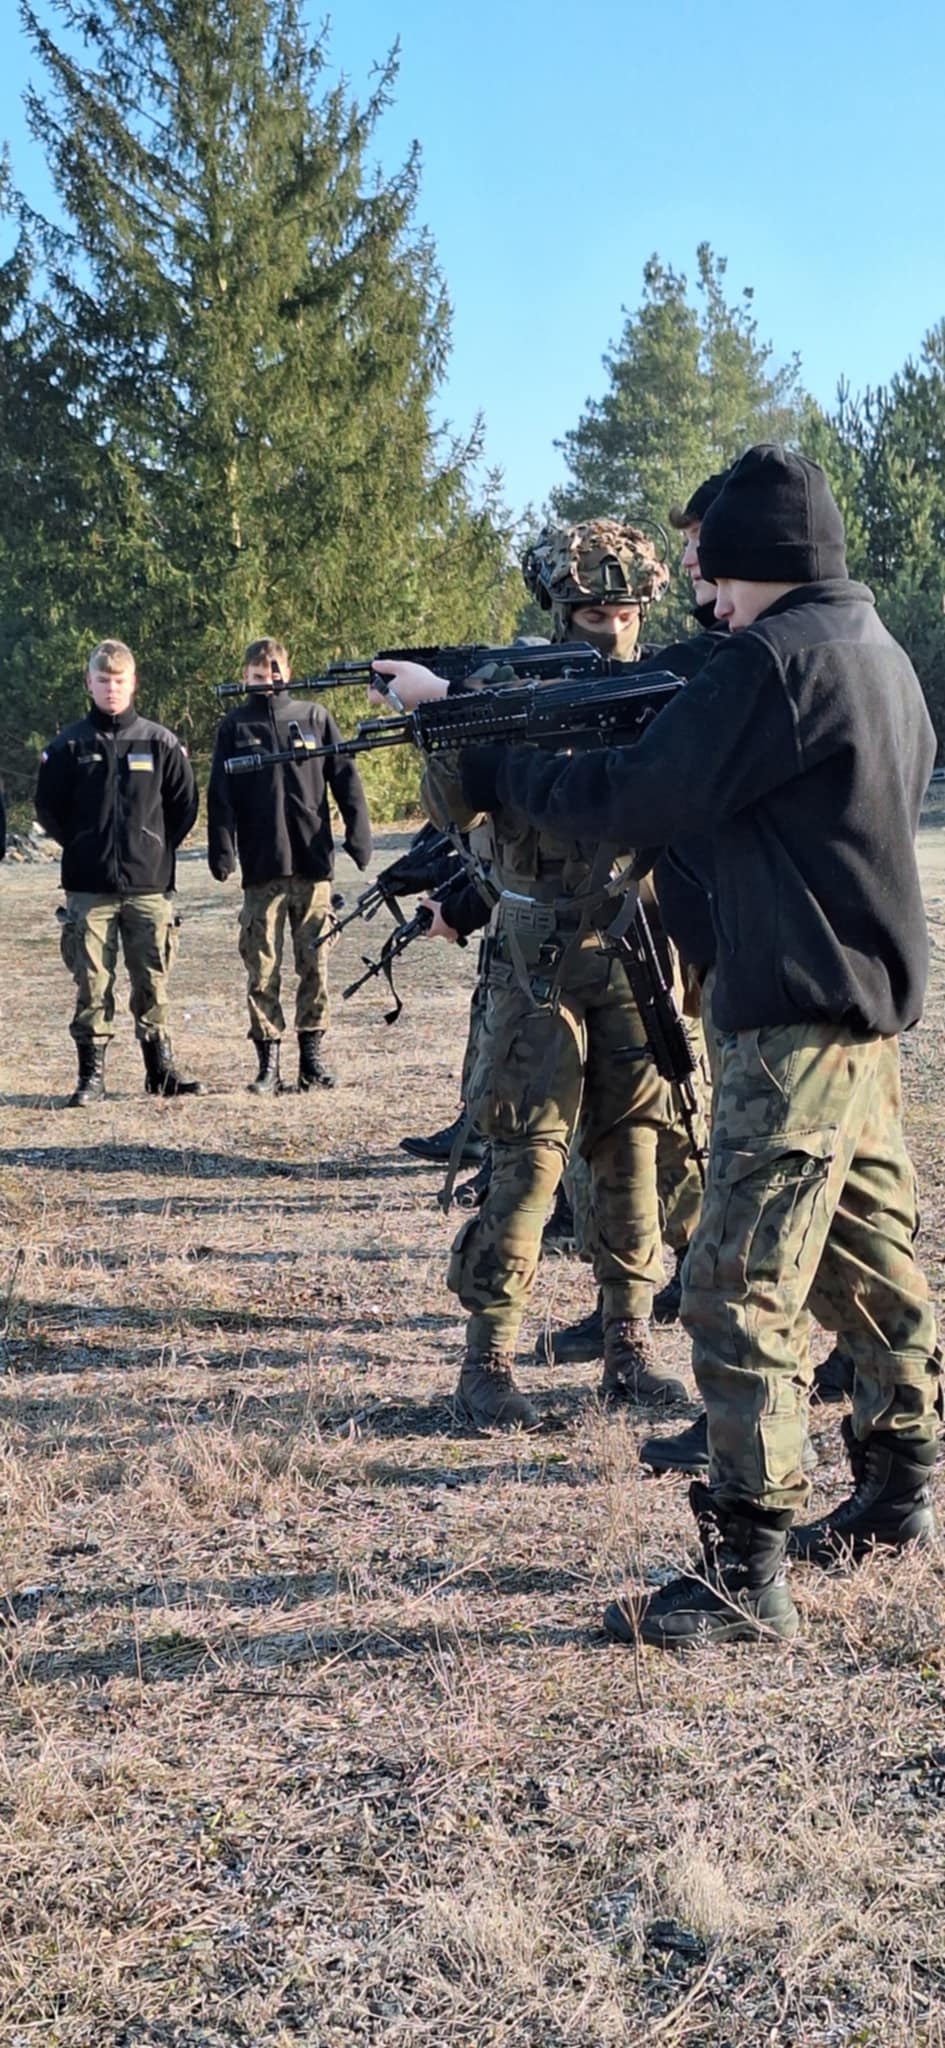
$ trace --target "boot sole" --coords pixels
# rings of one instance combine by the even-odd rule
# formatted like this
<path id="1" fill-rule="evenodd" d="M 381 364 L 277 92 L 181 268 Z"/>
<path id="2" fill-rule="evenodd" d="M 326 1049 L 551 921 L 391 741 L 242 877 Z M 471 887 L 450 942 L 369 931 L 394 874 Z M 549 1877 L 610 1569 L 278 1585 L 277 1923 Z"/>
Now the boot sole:
<path id="1" fill-rule="evenodd" d="M 788 1555 L 794 1562 L 814 1565 L 825 1571 L 849 1569 L 863 1561 L 875 1551 L 880 1550 L 895 1554 L 914 1547 L 925 1548 L 937 1538 L 939 1530 L 933 1516 L 928 1524 L 897 1540 L 874 1535 L 845 1542 L 842 1538 L 802 1548 L 791 1540 L 793 1532 L 788 1535 Z"/>
<path id="2" fill-rule="evenodd" d="M 530 1422 L 518 1417 L 504 1418 L 500 1415 L 486 1420 L 479 1419 L 468 1406 L 460 1395 L 455 1395 L 454 1400 L 454 1408 L 458 1419 L 479 1434 L 488 1434 L 496 1430 L 510 1431 L 517 1429 L 527 1432 L 536 1430 L 540 1425 L 540 1419 L 536 1414 Z"/>
<path id="3" fill-rule="evenodd" d="M 640 1631 L 641 1640 L 646 1646 L 666 1650 L 678 1655 L 709 1645 L 727 1646 L 744 1642 L 778 1644 L 795 1640 L 800 1630 L 799 1616 L 795 1614 L 792 1620 L 785 1619 L 781 1625 L 770 1622 L 755 1623 L 746 1618 L 707 1627 L 689 1636 L 675 1636 L 654 1630 L 648 1634 L 644 1621 Z"/>
<path id="4" fill-rule="evenodd" d="M 636 1636 L 620 1604 L 615 1602 L 605 1610 L 602 1627 L 611 1640 L 626 1647 L 634 1647 L 636 1640 L 646 1646 L 669 1651 L 678 1654 L 712 1643 L 724 1645 L 741 1642 L 777 1642 L 794 1640 L 799 1632 L 800 1620 L 795 1611 L 780 1624 L 770 1621 L 755 1621 L 747 1616 L 734 1616 L 728 1621 L 719 1621 L 688 1636 L 665 1633 L 654 1626 L 648 1634 L 645 1613 L 641 1618 Z"/>
<path id="5" fill-rule="evenodd" d="M 536 1344 L 532 1356 L 532 1363 L 539 1366 L 551 1365 L 560 1366 L 582 1365 L 600 1362 L 603 1357 L 603 1347 L 593 1349 L 586 1347 L 561 1351 L 552 1346 L 549 1355 L 543 1348 Z"/>
<path id="6" fill-rule="evenodd" d="M 452 1150 L 420 1148 L 409 1141 L 400 1141 L 398 1149 L 404 1151 L 407 1156 L 427 1163 L 447 1165 L 452 1157 Z M 458 1166 L 477 1166 L 482 1164 L 485 1154 L 485 1147 L 471 1147 L 467 1145 L 460 1154 L 457 1162 Z"/>
<path id="7" fill-rule="evenodd" d="M 703 1477 L 709 1472 L 709 1458 L 662 1458 L 650 1455 L 641 1450 L 639 1454 L 641 1465 L 656 1476 L 663 1476 L 674 1472 L 689 1476 Z"/>

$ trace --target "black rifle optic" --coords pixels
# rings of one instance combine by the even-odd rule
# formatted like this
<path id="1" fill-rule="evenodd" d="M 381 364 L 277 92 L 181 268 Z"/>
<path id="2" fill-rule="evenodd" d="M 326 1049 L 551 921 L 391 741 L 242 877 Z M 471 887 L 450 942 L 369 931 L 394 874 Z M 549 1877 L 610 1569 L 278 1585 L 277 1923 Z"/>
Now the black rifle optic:
<path id="1" fill-rule="evenodd" d="M 498 648 L 484 645 L 458 646 L 430 646 L 383 650 L 372 659 L 381 662 L 409 661 L 423 665 L 450 682 L 463 683 L 490 663 L 539 679 L 578 671 L 570 665 L 579 657 L 584 674 L 602 668 L 602 657 L 588 643 L 577 642 L 566 645 L 545 647 L 516 643 Z M 331 662 L 322 674 L 275 682 L 273 689 L 321 692 L 361 685 L 374 687 L 380 694 L 386 694 L 385 680 L 374 671 L 371 659 Z M 248 694 L 246 683 L 221 685 L 216 693 L 220 699 Z"/>
<path id="2" fill-rule="evenodd" d="M 359 919 L 369 922 L 382 908 L 388 908 L 399 925 L 406 922 L 398 900 L 402 896 L 434 894 L 463 871 L 463 862 L 449 835 L 427 823 L 402 856 L 380 872 L 375 879 L 356 899 L 353 907 L 342 916 L 333 916 L 329 927 L 313 942 L 312 951 L 334 941 L 346 927 Z"/>
<path id="3" fill-rule="evenodd" d="M 360 722 L 353 737 L 334 745 L 310 746 L 298 727 L 289 748 L 268 753 L 256 752 L 229 758 L 224 764 L 228 775 L 255 772 L 269 766 L 315 758 L 347 756 L 412 743 L 428 754 L 486 742 L 535 743 L 558 750 L 633 742 L 682 685 L 677 676 L 655 671 L 636 684 L 628 673 L 605 675 L 599 655 L 588 649 L 588 660 L 567 668 L 561 681 L 526 680 L 519 684 L 468 690 L 417 706 L 413 711 Z M 569 650 L 548 650 L 561 656 Z"/>
<path id="4" fill-rule="evenodd" d="M 393 963 L 415 941 L 427 932 L 432 922 L 432 913 L 428 906 L 422 904 L 411 919 L 399 922 L 383 944 L 380 954 L 375 961 L 362 955 L 365 972 L 342 991 L 342 999 L 347 1000 L 355 994 L 369 981 L 382 975 L 387 979 L 393 1000 L 393 1007 L 385 1013 L 385 1022 L 389 1025 L 396 1022 L 403 1008 L 403 1003 L 396 990 L 393 978 Z M 458 946 L 466 947 L 466 939 L 462 936 L 457 939 Z"/>

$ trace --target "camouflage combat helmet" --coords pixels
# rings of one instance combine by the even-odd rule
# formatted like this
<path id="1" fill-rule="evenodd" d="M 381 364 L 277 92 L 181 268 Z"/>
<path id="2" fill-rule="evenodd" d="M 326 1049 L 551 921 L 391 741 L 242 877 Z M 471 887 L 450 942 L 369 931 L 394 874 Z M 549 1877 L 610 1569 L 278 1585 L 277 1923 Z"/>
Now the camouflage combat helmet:
<path id="1" fill-rule="evenodd" d="M 557 636 L 568 628 L 571 609 L 585 605 L 638 605 L 641 613 L 666 590 L 670 575 L 653 542 L 639 529 L 610 518 L 602 517 L 571 525 L 545 528 L 523 556 L 522 570 L 526 587 L 544 609 L 552 609 Z"/>

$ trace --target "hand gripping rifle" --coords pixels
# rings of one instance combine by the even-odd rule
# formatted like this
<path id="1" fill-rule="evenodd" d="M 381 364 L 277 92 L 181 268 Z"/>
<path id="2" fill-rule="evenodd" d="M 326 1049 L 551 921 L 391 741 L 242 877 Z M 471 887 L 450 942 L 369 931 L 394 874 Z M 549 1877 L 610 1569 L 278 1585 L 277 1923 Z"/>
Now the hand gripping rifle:
<path id="1" fill-rule="evenodd" d="M 270 766 L 316 758 L 348 756 L 411 743 L 430 755 L 475 744 L 505 741 L 511 744 L 535 743 L 558 750 L 632 743 L 682 685 L 670 673 L 654 672 L 635 683 L 631 674 L 606 675 L 597 652 L 559 648 L 539 652 L 543 664 L 554 654 L 561 660 L 560 681 L 527 680 L 517 684 L 473 689 L 418 705 L 413 711 L 360 722 L 354 736 L 335 745 L 315 746 L 296 726 L 290 747 L 270 753 L 255 752 L 230 758 L 224 763 L 227 774 L 256 772 Z"/>
<path id="2" fill-rule="evenodd" d="M 401 895 L 434 894 L 462 871 L 463 862 L 449 835 L 428 824 L 422 828 L 404 854 L 379 873 L 375 879 L 356 899 L 353 907 L 342 916 L 333 916 L 330 925 L 312 944 L 312 951 L 334 941 L 347 926 L 359 919 L 369 922 L 384 906 L 388 908 L 399 925 L 406 922 L 398 900 Z"/>
<path id="3" fill-rule="evenodd" d="M 381 975 L 387 979 L 393 1000 L 393 1007 L 385 1013 L 385 1023 L 389 1025 L 396 1022 L 403 1008 L 403 1003 L 396 990 L 393 978 L 393 962 L 416 940 L 427 932 L 432 922 L 432 914 L 428 906 L 421 904 L 411 920 L 401 919 L 385 941 L 378 958 L 373 961 L 362 955 L 366 971 L 342 991 L 342 999 L 347 1000 L 361 989 L 368 981 Z M 465 947 L 467 942 L 461 935 L 457 940 L 458 946 Z"/>
<path id="4" fill-rule="evenodd" d="M 602 657 L 586 642 L 577 642 L 564 646 L 538 646 L 517 642 L 508 646 L 464 645 L 439 645 L 383 650 L 372 659 L 380 662 L 409 661 L 421 664 L 453 684 L 461 684 L 491 663 L 537 679 L 564 674 L 568 660 L 577 656 L 602 668 Z M 362 685 L 384 691 L 384 683 L 369 659 L 331 662 L 322 674 L 278 682 L 274 687 L 285 690 L 322 692 Z M 246 694 L 246 684 L 229 684 L 218 687 L 217 695 L 222 698 Z"/>

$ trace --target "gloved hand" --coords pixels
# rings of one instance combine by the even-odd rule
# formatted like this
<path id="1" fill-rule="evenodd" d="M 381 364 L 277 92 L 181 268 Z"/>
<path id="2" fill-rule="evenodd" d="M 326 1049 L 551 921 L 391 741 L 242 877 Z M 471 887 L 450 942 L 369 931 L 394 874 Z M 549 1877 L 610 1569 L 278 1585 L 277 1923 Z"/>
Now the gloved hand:
<path id="1" fill-rule="evenodd" d="M 483 686 L 491 688 L 516 682 L 518 678 L 515 669 L 508 663 L 493 661 L 485 663 L 467 678 L 466 687 Z"/>
<path id="2" fill-rule="evenodd" d="M 474 811 L 492 812 L 496 807 L 498 778 L 505 752 L 502 745 L 494 743 L 465 747 L 460 755 L 460 770 L 463 796 Z"/>

